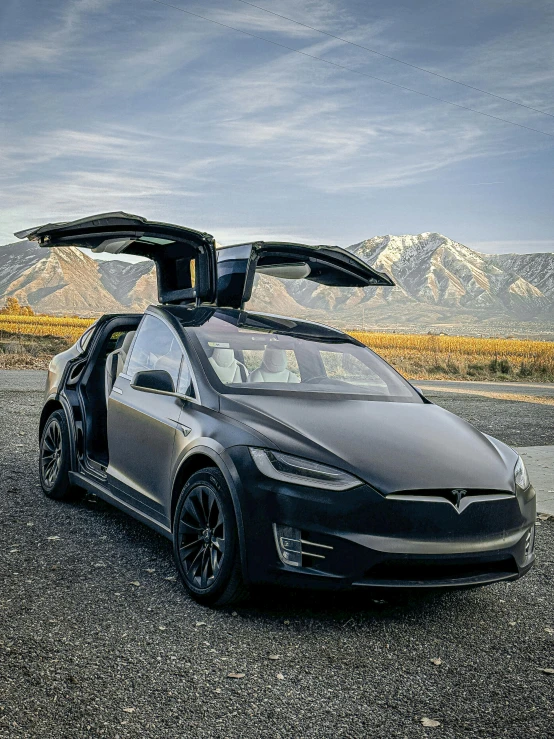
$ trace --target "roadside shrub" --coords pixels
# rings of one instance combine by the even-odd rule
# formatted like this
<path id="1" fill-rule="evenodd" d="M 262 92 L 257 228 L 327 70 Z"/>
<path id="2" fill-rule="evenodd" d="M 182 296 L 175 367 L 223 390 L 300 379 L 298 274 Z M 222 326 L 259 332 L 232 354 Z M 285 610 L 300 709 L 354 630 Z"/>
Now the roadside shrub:
<path id="1" fill-rule="evenodd" d="M 506 359 L 501 359 L 495 358 L 490 361 L 488 366 L 489 370 L 494 373 L 498 373 L 507 375 L 511 373 L 512 367 L 511 363 Z"/>
<path id="2" fill-rule="evenodd" d="M 450 360 L 447 364 L 446 369 L 446 371 L 450 374 L 455 375 L 459 375 L 460 373 L 460 367 L 454 362 Z"/>
<path id="3" fill-rule="evenodd" d="M 445 366 L 438 364 L 434 364 L 436 365 L 433 365 L 428 368 L 428 372 L 431 374 L 447 374 L 448 372 L 447 368 Z"/>
<path id="4" fill-rule="evenodd" d="M 22 306 L 16 298 L 12 296 L 7 298 L 6 302 L 3 308 L 0 308 L 0 315 L 17 316 L 35 316 L 34 312 L 30 306 Z"/>
<path id="5" fill-rule="evenodd" d="M 518 374 L 521 377 L 527 378 L 533 376 L 534 372 L 532 366 L 524 362 L 522 362 L 520 366 Z"/>

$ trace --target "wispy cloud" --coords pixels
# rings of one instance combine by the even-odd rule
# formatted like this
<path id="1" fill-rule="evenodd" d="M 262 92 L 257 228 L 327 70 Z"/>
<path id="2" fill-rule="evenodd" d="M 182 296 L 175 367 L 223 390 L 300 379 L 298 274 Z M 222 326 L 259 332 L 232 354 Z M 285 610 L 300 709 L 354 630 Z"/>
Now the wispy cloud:
<path id="1" fill-rule="evenodd" d="M 0 122 L 0 184 L 3 194 L 0 240 L 21 225 L 119 207 L 206 227 L 208 216 L 228 241 L 245 238 L 241 234 L 324 241 L 317 220 L 288 226 L 291 208 L 276 219 L 267 192 L 289 194 L 293 186 L 296 200 L 328 208 L 334 198 L 391 197 L 396 190 L 401 208 L 408 195 L 464 167 L 470 185 L 501 185 L 506 174 L 495 170 L 496 162 L 512 163 L 529 154 L 553 155 L 548 139 L 344 71 L 146 0 L 123 4 L 114 0 L 56 0 L 47 4 L 24 0 L 6 15 L 0 52 L 6 104 Z M 266 4 L 269 9 L 509 97 L 554 112 L 554 76 L 548 22 L 498 24 L 496 3 L 487 1 L 479 5 L 481 37 L 476 42 L 466 33 L 463 45 L 449 33 L 449 18 L 433 32 L 423 12 L 416 18 L 402 6 L 381 9 L 333 0 L 280 0 Z M 232 0 L 192 4 L 174 0 L 175 4 L 219 21 L 355 69 L 554 133 L 554 121 L 409 69 Z M 234 223 L 239 190 L 242 200 L 240 210 L 251 219 L 245 231 Z M 461 3 L 448 9 L 469 24 L 475 21 Z M 360 223 L 360 237 L 372 234 Z M 544 19 L 553 17 L 545 3 Z M 485 193 L 505 188 L 483 187 Z"/>
<path id="2" fill-rule="evenodd" d="M 0 72 L 15 74 L 37 71 L 37 65 L 43 71 L 78 48 L 87 32 L 87 21 L 91 23 L 91 18 L 106 12 L 115 4 L 117 0 L 68 0 L 62 4 L 50 3 L 45 24 L 40 17 L 35 4 L 31 2 L 22 2 L 21 9 L 27 16 L 27 30 L 20 38 L 4 40 L 0 47 Z M 33 16 L 38 21 L 35 25 L 32 21 Z"/>

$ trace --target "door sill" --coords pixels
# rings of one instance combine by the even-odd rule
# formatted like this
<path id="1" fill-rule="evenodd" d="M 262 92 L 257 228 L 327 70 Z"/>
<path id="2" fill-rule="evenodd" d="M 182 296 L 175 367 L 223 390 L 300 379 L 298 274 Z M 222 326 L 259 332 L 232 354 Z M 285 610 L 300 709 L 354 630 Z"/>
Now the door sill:
<path id="1" fill-rule="evenodd" d="M 86 475 L 79 472 L 70 471 L 69 474 L 71 484 L 84 488 L 89 492 L 93 494 L 145 524 L 172 541 L 173 537 L 171 530 L 151 517 L 116 497 L 107 487 L 92 479 Z"/>

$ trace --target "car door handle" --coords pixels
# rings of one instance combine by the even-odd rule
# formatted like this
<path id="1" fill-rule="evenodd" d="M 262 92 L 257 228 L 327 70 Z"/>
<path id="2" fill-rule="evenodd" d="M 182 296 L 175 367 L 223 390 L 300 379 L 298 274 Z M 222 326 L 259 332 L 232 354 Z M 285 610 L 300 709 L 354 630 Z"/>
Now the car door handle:
<path id="1" fill-rule="evenodd" d="M 122 395 L 123 393 L 123 391 L 119 388 L 115 386 L 112 388 L 112 392 Z"/>

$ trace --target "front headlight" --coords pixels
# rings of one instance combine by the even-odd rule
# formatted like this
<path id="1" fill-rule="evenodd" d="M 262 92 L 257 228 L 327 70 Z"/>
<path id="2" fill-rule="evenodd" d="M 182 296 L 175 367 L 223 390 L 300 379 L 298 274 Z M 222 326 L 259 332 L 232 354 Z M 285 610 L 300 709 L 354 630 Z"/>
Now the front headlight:
<path id="1" fill-rule="evenodd" d="M 526 490 L 530 484 L 530 480 L 525 466 L 521 457 L 519 457 L 515 467 L 514 474 L 516 487 L 522 490 Z"/>
<path id="2" fill-rule="evenodd" d="M 344 491 L 363 484 L 359 479 L 341 470 L 309 460 L 274 451 L 256 448 L 249 448 L 252 458 L 259 471 L 268 477 L 276 480 L 298 484 L 306 486 L 337 491 Z"/>

